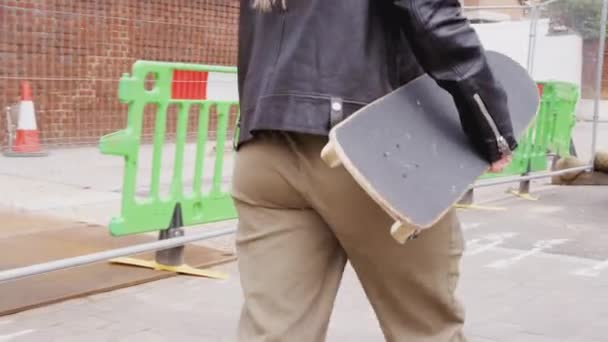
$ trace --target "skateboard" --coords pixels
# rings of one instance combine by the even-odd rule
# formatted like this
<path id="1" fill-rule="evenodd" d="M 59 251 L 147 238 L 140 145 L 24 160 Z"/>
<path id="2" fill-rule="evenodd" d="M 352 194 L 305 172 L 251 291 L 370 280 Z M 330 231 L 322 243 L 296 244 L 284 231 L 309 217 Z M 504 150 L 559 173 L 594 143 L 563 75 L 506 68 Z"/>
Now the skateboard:
<path id="1" fill-rule="evenodd" d="M 488 170 L 490 165 L 474 148 L 461 127 L 458 111 L 451 95 L 439 86 L 430 76 L 425 74 L 402 86 L 387 95 L 364 107 L 330 129 L 328 142 L 321 153 L 321 158 L 331 167 L 343 166 L 363 189 L 394 219 L 395 223 L 390 229 L 391 235 L 400 243 L 404 243 L 435 224 L 458 202 L 476 180 Z M 518 138 L 529 127 L 537 113 L 540 101 L 537 85 L 521 65 L 507 56 L 488 50 L 485 54 L 495 75 L 506 91 L 514 132 Z"/>

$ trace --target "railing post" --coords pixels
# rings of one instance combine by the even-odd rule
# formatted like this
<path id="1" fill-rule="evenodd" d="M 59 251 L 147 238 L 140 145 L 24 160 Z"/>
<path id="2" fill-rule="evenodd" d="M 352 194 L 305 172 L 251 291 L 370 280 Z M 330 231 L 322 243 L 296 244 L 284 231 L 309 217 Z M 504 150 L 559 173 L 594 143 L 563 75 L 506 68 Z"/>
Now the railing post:
<path id="1" fill-rule="evenodd" d="M 461 206 L 471 206 L 474 202 L 474 188 L 471 188 L 465 193 L 458 203 Z"/>
<path id="2" fill-rule="evenodd" d="M 156 252 L 155 257 L 156 262 L 161 265 L 172 266 L 180 266 L 184 264 L 184 247 L 182 244 L 181 246 L 173 247 L 169 249 L 160 250 Z M 181 237 L 185 236 L 184 235 L 181 207 L 179 203 L 178 203 L 175 208 L 169 229 L 159 231 L 159 240 L 163 240 Z"/>
<path id="3" fill-rule="evenodd" d="M 537 33 L 536 35 L 537 29 L 537 25 L 540 11 L 537 4 L 533 4 L 531 10 L 531 18 L 529 39 L 527 67 L 527 69 L 530 75 L 533 75 L 534 65 L 535 52 Z"/>
<path id="4" fill-rule="evenodd" d="M 591 163 L 593 163 L 597 149 L 597 132 L 599 120 L 599 109 L 602 92 L 603 71 L 604 63 L 606 32 L 606 28 L 608 13 L 608 0 L 603 0 L 601 15 L 600 33 L 598 51 L 598 61 L 595 84 L 594 108 L 592 140 L 591 155 Z"/>

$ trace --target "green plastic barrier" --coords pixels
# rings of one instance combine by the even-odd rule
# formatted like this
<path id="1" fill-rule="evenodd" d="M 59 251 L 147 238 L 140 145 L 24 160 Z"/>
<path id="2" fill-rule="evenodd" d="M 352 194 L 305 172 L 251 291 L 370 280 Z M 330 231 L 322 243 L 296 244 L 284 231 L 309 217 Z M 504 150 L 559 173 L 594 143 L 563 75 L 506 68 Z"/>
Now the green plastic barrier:
<path id="1" fill-rule="evenodd" d="M 552 116 L 550 112 L 551 104 L 554 99 L 544 92 L 544 87 L 542 83 L 539 83 L 539 89 L 542 93 L 540 105 L 534 126 L 530 127 L 531 133 L 527 142 L 530 146 L 528 157 L 529 159 L 529 170 L 525 171 L 533 172 L 546 170 L 548 166 L 547 157 L 548 148 L 551 138 L 551 128 L 554 122 L 552 121 L 558 118 Z"/>
<path id="2" fill-rule="evenodd" d="M 119 86 L 119 98 L 121 102 L 128 104 L 127 128 L 100 138 L 100 148 L 102 153 L 124 157 L 125 164 L 123 180 L 121 214 L 111 220 L 110 229 L 112 235 L 119 236 L 168 229 L 175 212 L 181 212 L 182 226 L 188 226 L 236 218 L 236 212 L 229 193 L 221 190 L 224 159 L 224 149 L 229 125 L 230 109 L 236 106 L 238 112 L 238 102 L 207 99 L 207 84 L 209 72 L 236 74 L 236 68 L 193 64 L 139 61 L 133 65 L 132 75 L 126 74 L 121 78 Z M 144 115 L 145 106 L 154 103 L 157 107 L 153 140 L 153 154 L 149 195 L 144 198 L 137 198 L 136 191 Z M 172 104 L 178 107 L 175 137 L 174 163 L 169 193 L 166 197 L 160 195 L 162 155 L 167 128 L 167 110 Z M 191 191 L 184 191 L 184 153 L 188 132 L 188 114 L 192 105 L 199 105 L 195 163 L 193 173 L 189 170 L 188 174 L 194 175 Z M 217 124 L 215 161 L 211 189 L 203 194 L 202 186 L 211 107 L 217 108 Z M 155 82 L 153 89 L 146 90 L 146 76 L 154 74 Z"/>
<path id="3" fill-rule="evenodd" d="M 561 157 L 565 157 L 570 155 L 570 150 L 572 139 L 572 132 L 576 122 L 575 110 L 580 96 L 580 92 L 577 86 L 573 84 L 564 82 L 546 82 L 544 85 L 544 92 L 552 99 L 550 102 L 549 111 L 552 118 L 552 125 L 550 129 L 551 138 L 548 147 L 551 152 Z"/>
<path id="4" fill-rule="evenodd" d="M 548 167 L 547 153 L 551 152 L 561 156 L 569 155 L 572 129 L 575 123 L 575 108 L 580 95 L 577 86 L 571 83 L 551 81 L 549 82 L 538 82 L 539 90 L 542 94 L 538 114 L 528 129 L 519 140 L 519 147 L 514 151 L 512 163 L 500 173 L 487 173 L 479 178 L 484 179 L 520 175 L 530 172 L 545 171 Z"/>
<path id="5" fill-rule="evenodd" d="M 527 172 L 530 166 L 531 160 L 536 153 L 534 141 L 537 127 L 539 122 L 543 122 L 544 115 L 543 115 L 547 100 L 542 95 L 540 102 L 539 111 L 530 126 L 522 135 L 518 140 L 518 148 L 513 152 L 512 161 L 501 173 L 487 173 L 478 178 L 481 179 L 488 179 L 500 177 L 521 175 Z"/>

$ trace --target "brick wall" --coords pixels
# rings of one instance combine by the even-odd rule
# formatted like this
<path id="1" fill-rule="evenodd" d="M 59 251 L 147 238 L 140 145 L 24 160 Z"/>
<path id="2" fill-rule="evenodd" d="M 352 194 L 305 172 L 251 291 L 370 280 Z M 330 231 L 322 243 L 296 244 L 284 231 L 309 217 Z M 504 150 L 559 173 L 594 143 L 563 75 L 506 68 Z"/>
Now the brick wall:
<path id="1" fill-rule="evenodd" d="M 123 72 L 129 72 L 133 61 L 140 59 L 231 65 L 236 63 L 236 43 L 238 8 L 238 0 L 12 0 L 0 0 L 0 109 L 19 100 L 19 82 L 26 79 L 32 84 L 39 126 L 44 142 L 49 145 L 96 143 L 101 135 L 123 128 L 126 120 L 126 107 L 117 101 L 118 80 Z M 584 52 L 583 93 L 585 97 L 592 95 L 596 42 L 586 42 Z M 517 0 L 465 0 L 465 5 L 496 4 Z M 0 118 L 0 146 L 6 143 L 6 121 L 2 112 Z M 150 135 L 154 117 L 149 114 L 144 123 L 144 134 Z M 605 68 L 605 79 L 608 79 L 608 68 Z M 608 98 L 608 86 L 603 94 Z M 189 128 L 195 130 L 195 121 Z M 169 132 L 174 128 L 170 123 Z"/>
<path id="2" fill-rule="evenodd" d="M 230 65 L 235 65 L 238 10 L 238 0 L 22 0 L 14 1 L 0 0 L 0 106 L 4 107 L 19 100 L 19 81 L 26 80 L 32 84 L 38 122 L 44 142 L 49 145 L 96 143 L 101 135 L 123 128 L 126 120 L 126 107 L 117 101 L 117 81 L 123 73 L 129 72 L 133 61 L 140 59 Z M 6 144 L 6 121 L 3 112 L 0 122 L 0 144 Z M 145 133 L 150 135 L 153 120 L 146 120 Z"/>

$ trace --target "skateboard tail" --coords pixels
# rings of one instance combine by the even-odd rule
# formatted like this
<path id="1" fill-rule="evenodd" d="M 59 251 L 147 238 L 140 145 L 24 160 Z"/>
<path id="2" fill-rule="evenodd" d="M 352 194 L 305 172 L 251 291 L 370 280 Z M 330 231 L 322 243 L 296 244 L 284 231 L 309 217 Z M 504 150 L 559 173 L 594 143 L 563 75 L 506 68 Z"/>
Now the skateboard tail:
<path id="1" fill-rule="evenodd" d="M 322 150 L 321 155 L 322 160 L 331 168 L 335 168 L 343 165 L 353 177 L 357 183 L 365 189 L 367 193 L 395 222 L 390 228 L 390 234 L 398 243 L 402 244 L 416 237 L 419 232 L 428 227 L 420 227 L 413 224 L 408 220 L 404 220 L 393 210 L 390 207 L 386 201 L 365 182 L 363 177 L 356 168 L 352 167 L 352 164 L 342 149 L 335 141 L 335 135 L 332 130 L 329 135 L 329 140 Z"/>

